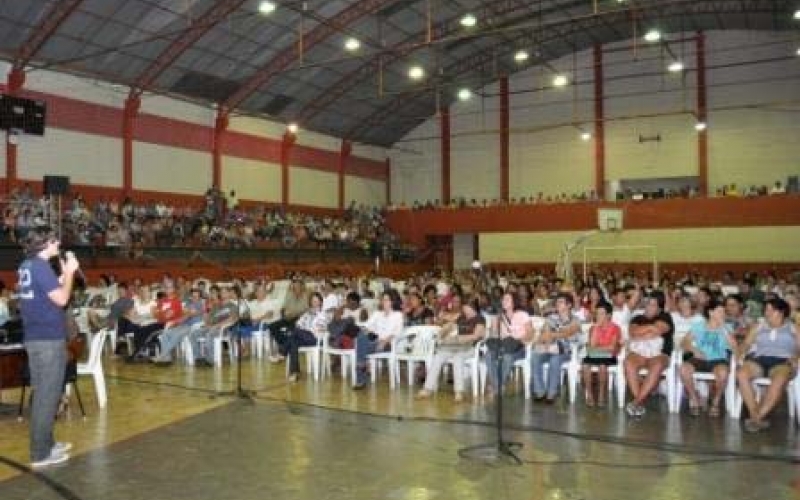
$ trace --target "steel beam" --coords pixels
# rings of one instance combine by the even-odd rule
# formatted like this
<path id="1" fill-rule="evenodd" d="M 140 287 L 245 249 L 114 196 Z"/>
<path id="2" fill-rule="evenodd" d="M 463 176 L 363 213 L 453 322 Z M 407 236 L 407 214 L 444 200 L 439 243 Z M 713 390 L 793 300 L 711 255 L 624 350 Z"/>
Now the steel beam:
<path id="1" fill-rule="evenodd" d="M 131 96 L 138 96 L 151 87 L 155 81 L 176 59 L 201 38 L 212 28 L 247 1 L 248 0 L 223 0 L 213 3 L 211 7 L 198 18 L 192 25 L 156 57 L 151 63 L 137 78 L 131 87 Z"/>
<path id="2" fill-rule="evenodd" d="M 673 0 L 669 1 L 652 1 L 647 3 L 637 2 L 637 9 L 659 19 L 668 19 L 691 15 L 709 14 L 720 11 L 726 13 L 741 13 L 745 11 L 759 13 L 771 13 L 775 7 L 775 2 L 768 0 L 720 0 L 714 1 Z M 572 36 L 573 33 L 591 30 L 603 25 L 625 24 L 629 22 L 628 15 L 630 8 L 608 11 L 567 20 L 562 18 L 539 26 L 540 31 L 534 35 L 523 31 L 512 40 L 521 41 L 527 39 L 535 41 L 542 47 L 554 40 Z M 391 116 L 395 116 L 404 108 L 409 108 L 430 92 L 419 92 L 415 95 L 409 96 L 413 91 L 397 94 L 385 105 L 375 111 L 344 134 L 347 139 L 356 140 L 365 131 Z M 500 43 L 470 55 L 444 68 L 443 74 L 451 78 L 455 78 L 474 69 L 491 64 L 498 50 L 504 48 L 508 49 L 509 42 L 505 40 Z M 789 8 L 789 0 L 778 0 L 783 3 Z"/>
<path id="3" fill-rule="evenodd" d="M 307 34 L 303 38 L 303 50 L 307 51 L 366 16 L 398 0 L 361 0 L 348 6 L 328 20 L 328 22 L 318 24 Z M 283 50 L 254 73 L 230 96 L 220 105 L 221 109 L 228 113 L 239 105 L 277 74 L 285 70 L 298 60 L 299 52 L 293 44 L 283 49 Z"/>
<path id="4" fill-rule="evenodd" d="M 47 41 L 82 2 L 84 0 L 61 0 L 53 3 L 51 8 L 41 16 L 42 20 L 33 30 L 27 39 L 19 48 L 14 58 L 13 67 L 16 69 L 21 69 L 25 67 L 32 58 L 34 58 L 41 48 Z"/>

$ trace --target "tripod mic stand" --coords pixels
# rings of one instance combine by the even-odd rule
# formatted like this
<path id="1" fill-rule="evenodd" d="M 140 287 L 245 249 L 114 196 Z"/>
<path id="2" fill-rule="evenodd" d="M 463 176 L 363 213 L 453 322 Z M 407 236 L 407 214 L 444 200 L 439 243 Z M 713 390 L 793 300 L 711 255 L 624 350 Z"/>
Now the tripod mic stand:
<path id="1" fill-rule="evenodd" d="M 242 330 L 244 326 L 243 319 L 241 312 L 244 303 L 246 311 L 246 316 L 250 317 L 250 311 L 246 301 L 243 302 L 241 297 L 237 297 L 236 305 L 237 309 L 237 318 L 233 325 L 237 352 L 236 357 L 236 390 L 219 393 L 217 395 L 231 395 L 242 400 L 254 403 L 253 397 L 256 395 L 255 391 L 245 390 L 242 385 Z"/>
<path id="2" fill-rule="evenodd" d="M 521 449 L 523 444 L 519 442 L 505 441 L 503 434 L 503 366 L 505 362 L 505 351 L 502 340 L 496 338 L 487 340 L 487 349 L 495 356 L 496 378 L 499 387 L 495 394 L 496 412 L 495 428 L 496 432 L 496 441 L 492 443 L 487 443 L 463 448 L 458 451 L 460 458 L 488 461 L 499 461 L 508 459 L 517 465 L 523 465 L 521 460 L 514 451 Z"/>

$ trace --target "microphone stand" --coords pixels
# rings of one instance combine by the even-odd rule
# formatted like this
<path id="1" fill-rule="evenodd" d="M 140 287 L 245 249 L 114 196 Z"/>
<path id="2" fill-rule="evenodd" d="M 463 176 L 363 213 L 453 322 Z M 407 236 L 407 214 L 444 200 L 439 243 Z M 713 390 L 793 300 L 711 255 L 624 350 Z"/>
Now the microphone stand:
<path id="1" fill-rule="evenodd" d="M 242 385 L 242 330 L 243 326 L 241 310 L 243 302 L 246 310 L 246 316 L 251 316 L 249 306 L 246 301 L 243 301 L 241 297 L 237 297 L 236 303 L 237 311 L 237 319 L 233 325 L 235 334 L 235 340 L 237 348 L 236 363 L 236 386 L 235 390 L 222 392 L 218 393 L 219 396 L 233 396 L 243 401 L 254 403 L 254 397 L 257 395 L 255 391 L 245 390 Z"/>
<path id="2" fill-rule="evenodd" d="M 498 382 L 498 390 L 495 395 L 496 409 L 496 419 L 495 423 L 496 433 L 496 441 L 492 443 L 487 443 L 461 448 L 458 453 L 461 458 L 485 461 L 510 461 L 517 465 L 522 465 L 522 461 L 515 452 L 524 446 L 521 442 L 505 441 L 503 434 L 503 385 L 502 372 L 505 350 L 500 338 L 495 338 L 498 342 L 487 343 L 487 348 L 495 354 L 496 378 Z M 490 344 L 496 345 L 493 349 Z"/>

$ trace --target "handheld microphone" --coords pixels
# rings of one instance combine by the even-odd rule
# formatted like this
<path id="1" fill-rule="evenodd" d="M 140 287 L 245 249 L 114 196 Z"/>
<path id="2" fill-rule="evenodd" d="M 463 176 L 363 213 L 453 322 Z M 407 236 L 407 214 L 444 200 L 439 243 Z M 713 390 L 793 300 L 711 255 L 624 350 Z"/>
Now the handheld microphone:
<path id="1" fill-rule="evenodd" d="M 78 279 L 84 282 L 86 282 L 85 276 L 79 266 L 75 271 L 74 276 Z M 69 250 L 64 253 L 66 259 L 75 259 L 77 263 L 77 259 L 73 251 Z"/>

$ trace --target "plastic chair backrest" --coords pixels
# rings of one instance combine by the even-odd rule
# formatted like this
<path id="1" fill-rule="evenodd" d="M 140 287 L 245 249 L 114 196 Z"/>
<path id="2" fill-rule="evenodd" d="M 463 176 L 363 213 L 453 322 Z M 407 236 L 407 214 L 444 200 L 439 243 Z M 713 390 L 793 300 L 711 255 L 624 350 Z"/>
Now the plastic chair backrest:
<path id="1" fill-rule="evenodd" d="M 90 347 L 89 356 L 86 363 L 87 370 L 93 370 L 100 361 L 103 345 L 109 333 L 108 329 L 102 329 L 93 336 Z"/>
<path id="2" fill-rule="evenodd" d="M 404 345 L 398 345 L 399 352 L 407 352 L 414 355 L 425 355 L 431 353 L 435 346 L 436 339 L 441 328 L 438 326 L 429 325 L 409 327 L 404 330 L 402 339 Z"/>

